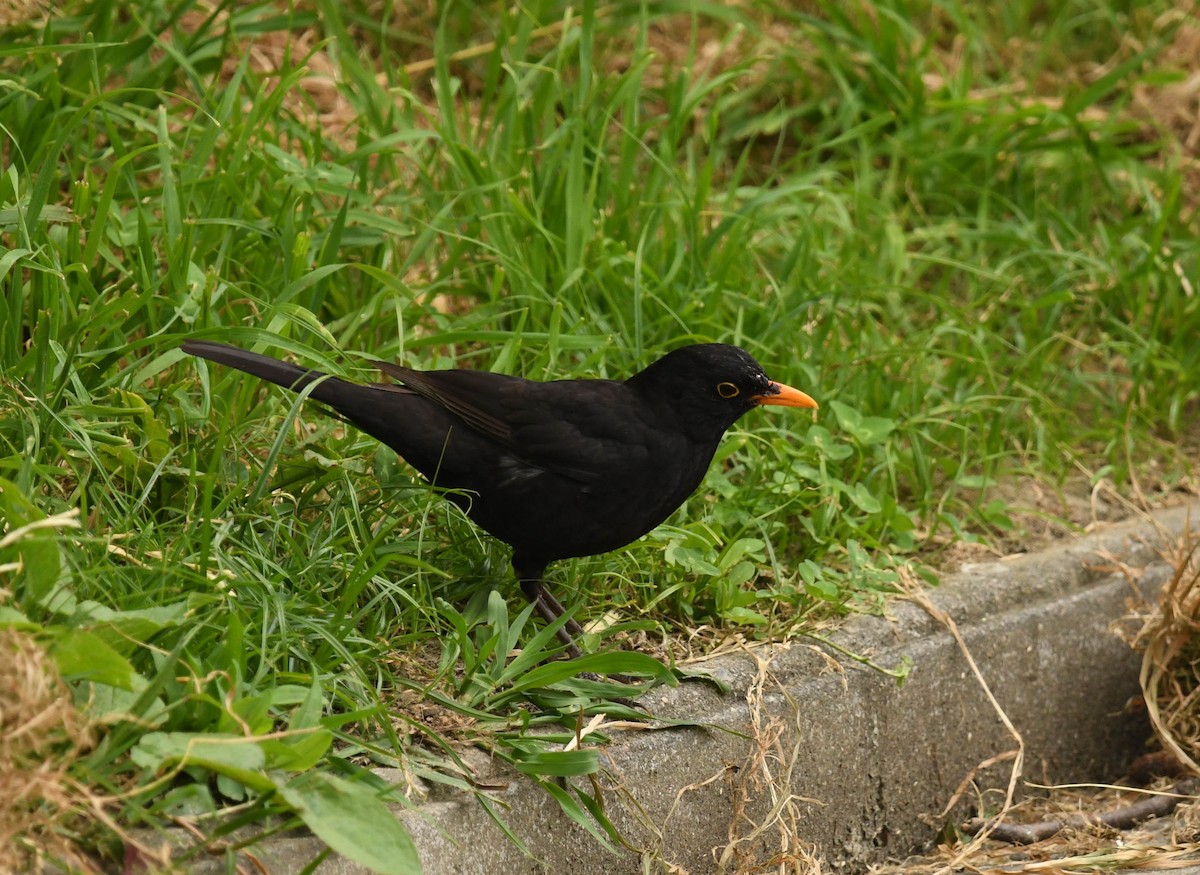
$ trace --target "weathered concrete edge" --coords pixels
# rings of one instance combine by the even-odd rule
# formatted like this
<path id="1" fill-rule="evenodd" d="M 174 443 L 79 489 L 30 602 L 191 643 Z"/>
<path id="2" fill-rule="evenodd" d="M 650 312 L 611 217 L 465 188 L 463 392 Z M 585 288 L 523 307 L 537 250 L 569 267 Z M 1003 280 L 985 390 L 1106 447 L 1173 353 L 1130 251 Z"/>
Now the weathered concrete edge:
<path id="1" fill-rule="evenodd" d="M 659 870 L 666 861 L 689 872 L 714 871 L 713 849 L 727 844 L 738 807 L 743 836 L 787 792 L 819 802 L 795 804 L 790 828 L 830 863 L 854 867 L 902 855 L 930 841 L 935 831 L 922 817 L 937 814 L 965 775 L 983 761 L 1014 747 L 946 630 L 915 605 L 897 601 L 886 618 L 856 617 L 832 637 L 836 644 L 890 666 L 911 659 L 913 673 L 901 689 L 881 674 L 841 659 L 842 669 L 831 671 L 829 656 L 802 642 L 755 653 L 770 664 L 755 724 L 746 692 L 760 672 L 751 656 L 722 657 L 704 668 L 733 687 L 724 697 L 702 683 L 651 693 L 645 700 L 652 712 L 733 730 L 676 729 L 618 734 L 607 751 L 607 812 L 640 852 L 605 853 L 545 793 L 517 775 L 497 771 L 486 779 L 509 782 L 493 799 L 537 859 L 521 854 L 470 795 L 440 795 L 400 814 L 415 839 L 426 873 L 615 873 Z M 1159 553 L 1164 537 L 1177 538 L 1188 524 L 1188 507 L 1156 513 L 1154 524 L 1141 520 L 1105 528 L 1038 554 L 969 566 L 932 592 L 932 601 L 955 619 L 983 673 L 1025 741 L 1026 774 L 1042 781 L 1114 778 L 1148 733 L 1143 719 L 1123 707 L 1137 692 L 1137 657 L 1108 630 L 1122 614 L 1135 586 L 1112 563 L 1140 570 L 1143 593 L 1153 593 L 1170 574 Z M 271 871 L 297 871 L 323 848 L 318 839 L 275 839 L 253 849 Z M 781 729 L 769 771 L 791 778 L 755 788 L 741 777 L 755 770 L 754 745 L 745 735 L 764 737 Z M 780 850 L 780 832 L 771 830 L 740 849 L 763 860 Z M 316 870 L 323 873 L 365 872 L 351 862 L 331 856 Z M 977 776 L 980 787 L 1004 786 L 1008 773 L 1004 764 Z M 1200 508 L 1190 508 L 1193 527 L 1200 522 Z M 703 788 L 683 789 L 712 778 Z"/>

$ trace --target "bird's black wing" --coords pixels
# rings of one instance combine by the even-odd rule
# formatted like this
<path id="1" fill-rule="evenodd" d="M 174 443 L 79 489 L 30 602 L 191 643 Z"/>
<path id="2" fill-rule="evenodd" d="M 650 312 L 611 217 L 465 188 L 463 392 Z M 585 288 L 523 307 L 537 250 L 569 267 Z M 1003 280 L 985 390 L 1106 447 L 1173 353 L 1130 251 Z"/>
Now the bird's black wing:
<path id="1" fill-rule="evenodd" d="M 480 432 L 506 445 L 512 437 L 511 429 L 500 416 L 496 415 L 494 398 L 506 382 L 527 382 L 512 376 L 465 370 L 437 371 L 419 371 L 381 361 L 373 361 L 375 366 L 410 389 L 449 410 Z"/>
<path id="2" fill-rule="evenodd" d="M 385 362 L 374 362 L 383 372 L 402 382 L 404 386 L 450 411 L 475 430 L 498 443 L 529 468 L 547 470 L 584 483 L 595 483 L 611 475 L 615 465 L 636 465 L 649 450 L 637 437 L 638 419 L 625 416 L 628 403 L 621 384 L 602 380 L 531 381 L 506 375 L 464 370 L 418 371 Z"/>

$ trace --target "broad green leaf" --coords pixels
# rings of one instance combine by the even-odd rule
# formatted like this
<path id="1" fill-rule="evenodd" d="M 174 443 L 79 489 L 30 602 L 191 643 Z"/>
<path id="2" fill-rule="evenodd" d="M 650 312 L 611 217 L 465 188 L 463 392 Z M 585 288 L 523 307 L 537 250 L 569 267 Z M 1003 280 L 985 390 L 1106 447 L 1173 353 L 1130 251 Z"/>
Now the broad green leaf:
<path id="1" fill-rule="evenodd" d="M 719 563 L 720 571 L 727 571 L 741 560 L 745 555 L 761 553 L 765 546 L 765 542 L 756 538 L 739 538 L 733 542 L 722 552 Z"/>
<path id="2" fill-rule="evenodd" d="M 275 781 L 262 772 L 267 759 L 256 739 L 199 732 L 150 732 L 131 750 L 130 757 L 136 765 L 159 771 L 172 766 L 197 767 L 233 780 L 259 793 L 268 793 L 276 789 Z"/>
<path id="3" fill-rule="evenodd" d="M 572 660 L 547 663 L 529 671 L 512 686 L 514 690 L 529 689 L 550 685 L 585 672 L 601 674 L 647 675 L 655 681 L 671 683 L 674 675 L 661 662 L 645 654 L 629 652 L 592 653 Z"/>
<path id="4" fill-rule="evenodd" d="M 299 706 L 290 715 L 287 728 L 295 730 L 309 729 L 318 726 L 323 712 L 324 699 L 319 681 L 314 677 L 312 684 L 305 690 L 303 698 L 298 701 Z"/>
<path id="5" fill-rule="evenodd" d="M 767 622 L 766 617 L 759 613 L 744 607 L 735 606 L 722 613 L 727 620 L 747 625 L 761 625 Z"/>
<path id="6" fill-rule="evenodd" d="M 415 846 L 404 827 L 379 796 L 364 784 L 350 782 L 329 773 L 311 771 L 300 774 L 279 788 L 280 795 L 295 811 L 310 830 L 334 851 L 347 859 L 365 866 L 382 875 L 419 875 L 421 867 Z"/>
<path id="7" fill-rule="evenodd" d="M 862 445 L 867 446 L 882 442 L 895 428 L 895 422 L 881 417 L 866 416 L 845 404 L 836 400 L 830 400 L 829 405 L 836 415 L 843 429 Z"/>
<path id="8" fill-rule="evenodd" d="M 727 570 L 725 574 L 725 581 L 735 587 L 747 582 L 753 578 L 757 570 L 756 566 L 751 561 L 742 561 Z"/>
<path id="9" fill-rule="evenodd" d="M 226 734 L 181 732 L 154 732 L 144 735 L 130 755 L 136 764 L 149 768 L 160 768 L 164 765 L 182 762 L 186 764 L 218 764 L 240 769 L 262 769 L 265 765 L 265 756 L 260 745 L 256 739 Z"/>
<path id="10" fill-rule="evenodd" d="M 982 489 L 989 488 L 996 485 L 996 481 L 992 478 L 985 475 L 979 475 L 963 474 L 953 479 L 955 484 L 962 487 L 972 489 Z"/>
<path id="11" fill-rule="evenodd" d="M 218 732 L 237 733 L 244 727 L 248 727 L 252 735 L 263 735 L 271 730 L 273 721 L 270 711 L 271 690 L 256 695 L 239 697 L 233 701 L 227 712 L 222 713 L 217 728 Z"/>
<path id="12" fill-rule="evenodd" d="M 664 557 L 670 564 L 679 566 L 692 573 L 712 576 L 719 573 L 719 568 L 704 557 L 699 549 L 684 546 L 682 540 L 676 539 L 669 542 L 664 552 Z"/>
<path id="13" fill-rule="evenodd" d="M 834 602 L 838 601 L 839 597 L 839 589 L 836 583 L 827 579 L 818 577 L 810 581 L 805 581 L 805 590 L 810 596 L 827 601 Z"/>
<path id="14" fill-rule="evenodd" d="M 0 552 L 0 562 L 19 561 L 22 567 L 27 597 L 48 608 L 61 611 L 65 608 L 60 593 L 66 594 L 65 585 L 69 579 L 69 568 L 54 529 L 67 527 L 78 528 L 77 520 L 64 514 L 51 518 L 27 498 L 14 483 L 0 478 L 0 521 L 6 522 L 2 534 L 8 546 Z"/>
<path id="15" fill-rule="evenodd" d="M 60 673 L 66 680 L 88 680 L 131 691 L 144 686 L 146 682 L 138 676 L 130 662 L 96 633 L 88 630 L 69 630 L 60 636 L 51 649 L 56 662 Z"/>
<path id="16" fill-rule="evenodd" d="M 130 753 L 134 764 L 156 771 L 179 764 L 186 767 L 200 767 L 234 780 L 245 786 L 262 793 L 276 789 L 276 783 L 262 772 L 266 761 L 264 751 L 257 740 L 240 736 L 181 732 L 155 732 L 144 735 Z"/>
<path id="17" fill-rule="evenodd" d="M 836 439 L 829 430 L 819 425 L 811 425 L 807 430 L 807 438 L 821 456 L 830 461 L 842 461 L 854 453 L 853 448 L 847 444 Z M 821 479 L 815 471 L 813 476 L 808 479 L 817 480 Z"/>
<path id="18" fill-rule="evenodd" d="M 91 626 L 93 631 L 119 652 L 130 653 L 136 648 L 139 642 L 145 642 L 163 629 L 178 625 L 187 615 L 187 603 L 181 601 L 168 605 L 132 610 L 114 610 L 95 601 L 85 600 L 78 604 L 74 613 Z"/>
<path id="19" fill-rule="evenodd" d="M 595 747 L 577 750 L 563 751 L 539 751 L 523 755 L 514 761 L 515 768 L 524 774 L 543 777 L 565 777 L 580 776 L 597 773 L 599 769 L 599 752 Z"/>
<path id="20" fill-rule="evenodd" d="M 305 771 L 313 767 L 326 755 L 332 744 L 333 734 L 329 729 L 318 728 L 281 739 L 263 739 L 260 744 L 267 757 L 268 768 L 299 772 Z"/>
<path id="21" fill-rule="evenodd" d="M 0 605 L 0 627 L 14 627 L 26 631 L 31 631 L 40 628 L 37 624 L 31 622 L 22 612 L 8 605 Z"/>
<path id="22" fill-rule="evenodd" d="M 214 813 L 218 807 L 208 786 L 196 783 L 189 783 L 170 790 L 152 805 L 152 810 L 171 816 L 194 816 Z"/>
<path id="23" fill-rule="evenodd" d="M 993 499 L 980 509 L 982 516 L 992 525 L 1003 530 L 1011 530 L 1015 525 L 1009 513 L 1010 507 L 1008 503 L 1000 499 Z"/>
<path id="24" fill-rule="evenodd" d="M 869 514 L 874 514 L 878 513 L 882 510 L 882 506 L 879 500 L 875 498 L 863 483 L 855 483 L 853 487 L 849 487 L 844 490 L 853 503 L 862 510 Z"/>
<path id="25" fill-rule="evenodd" d="M 76 701 L 78 706 L 86 710 L 89 717 L 103 723 L 115 723 L 121 721 L 135 722 L 143 727 L 160 725 L 168 718 L 167 708 L 160 698 L 151 698 L 141 713 L 134 712 L 134 708 L 142 697 L 142 690 L 128 690 L 102 683 L 89 682 L 78 686 L 76 693 Z"/>

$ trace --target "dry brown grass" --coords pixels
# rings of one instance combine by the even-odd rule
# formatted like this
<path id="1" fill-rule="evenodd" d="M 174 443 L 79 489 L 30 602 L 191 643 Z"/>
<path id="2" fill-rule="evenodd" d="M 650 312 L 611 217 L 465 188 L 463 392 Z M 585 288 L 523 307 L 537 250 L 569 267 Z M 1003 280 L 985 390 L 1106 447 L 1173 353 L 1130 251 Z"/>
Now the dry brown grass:
<path id="1" fill-rule="evenodd" d="M 1156 86 L 1137 84 L 1133 91 L 1132 113 L 1152 129 L 1146 135 L 1153 138 L 1155 130 L 1168 132 L 1178 153 L 1174 158 L 1181 170 L 1186 203 L 1193 210 L 1200 202 L 1200 26 L 1188 11 L 1181 9 L 1171 13 L 1182 19 L 1171 43 L 1159 59 L 1160 66 L 1177 74 L 1179 80 Z M 1190 291 L 1192 285 L 1181 272 L 1180 277 Z"/>
<path id="2" fill-rule="evenodd" d="M 1016 846 L 995 841 L 975 845 L 968 856 L 963 857 L 961 847 L 951 842 L 939 846 L 931 855 L 871 868 L 872 875 L 942 875 L 948 871 L 986 873 L 1034 872 L 1047 873 L 1092 873 L 1108 870 L 1141 869 L 1171 869 L 1200 863 L 1200 845 L 1195 844 L 1196 803 L 1179 806 L 1173 816 L 1121 832 L 1098 826 L 1086 829 L 1066 830 L 1036 844 Z M 1074 813 L 1107 811 L 1127 805 L 1141 797 L 1124 787 L 1049 787 L 1045 796 L 1027 796 L 1009 812 L 1010 819 L 1031 822 L 1069 816 Z"/>
<path id="3" fill-rule="evenodd" d="M 86 720 L 74 707 L 70 693 L 46 652 L 29 636 L 12 628 L 0 630 L 0 872 L 39 871 L 52 861 L 85 873 L 100 870 L 74 846 L 69 828 L 81 808 L 78 786 L 68 774 L 73 762 L 89 749 L 94 738 Z"/>
<path id="4" fill-rule="evenodd" d="M 18 25 L 37 22 L 53 12 L 53 5 L 45 0 L 0 0 L 0 28 L 6 28 Z"/>
<path id="5" fill-rule="evenodd" d="M 1173 40 L 1160 59 L 1162 66 L 1177 73 L 1180 79 L 1157 87 L 1141 84 L 1134 87 L 1135 111 L 1172 133 L 1182 147 L 1186 155 L 1193 159 L 1200 157 L 1200 24 L 1188 20 L 1178 27 Z"/>
<path id="6" fill-rule="evenodd" d="M 1141 629 L 1133 643 L 1143 651 L 1141 681 L 1146 707 L 1158 740 L 1193 774 L 1200 775 L 1200 631 L 1200 544 L 1189 537 L 1176 547 L 1172 560 L 1175 570 L 1157 605 L 1145 618 Z"/>
<path id="7" fill-rule="evenodd" d="M 666 838 L 672 831 L 671 823 L 686 797 L 717 783 L 725 786 L 721 798 L 730 800 L 725 843 L 712 848 L 712 865 L 702 870 L 728 875 L 819 875 L 830 870 L 815 846 L 804 839 L 800 825 L 805 808 L 820 802 L 794 794 L 793 773 L 800 759 L 803 719 L 798 704 L 791 699 L 785 686 L 775 678 L 771 668 L 772 659 L 785 649 L 744 648 L 742 652 L 754 660 L 757 671 L 745 694 L 750 718 L 746 726 L 740 727 L 752 744 L 741 761 L 720 763 L 709 777 L 680 788 L 668 813 L 657 823 L 640 807 L 634 794 L 620 784 L 615 788 L 625 802 L 627 812 L 639 818 L 650 837 L 649 846 L 641 850 L 649 870 L 674 875 L 691 875 L 691 870 L 670 859 Z M 782 695 L 790 704 L 794 718 L 791 724 L 768 710 L 766 698 Z"/>
<path id="8" fill-rule="evenodd" d="M 768 653 L 748 651 L 756 663 L 756 674 L 746 693 L 751 720 L 749 729 L 753 747 L 741 768 L 728 774 L 733 812 L 728 827 L 728 844 L 714 851 L 719 872 L 743 875 L 765 875 L 769 873 L 812 875 L 825 871 L 824 861 L 814 845 L 804 840 L 799 824 L 805 807 L 818 804 L 817 800 L 797 796 L 792 792 L 794 769 L 800 758 L 803 723 L 799 706 L 771 673 L 771 661 L 781 650 L 776 649 Z M 795 724 L 790 728 L 782 718 L 769 714 L 766 705 L 767 696 L 777 692 L 788 700 Z M 747 811 L 757 799 L 770 803 L 765 815 L 755 820 Z"/>

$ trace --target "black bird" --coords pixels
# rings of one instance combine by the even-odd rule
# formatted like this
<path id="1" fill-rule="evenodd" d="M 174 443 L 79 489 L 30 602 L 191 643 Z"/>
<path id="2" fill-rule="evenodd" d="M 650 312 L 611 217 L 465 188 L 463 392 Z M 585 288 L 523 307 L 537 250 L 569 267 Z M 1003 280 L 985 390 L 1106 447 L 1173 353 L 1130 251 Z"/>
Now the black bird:
<path id="1" fill-rule="evenodd" d="M 544 570 L 553 560 L 604 553 L 627 545 L 663 522 L 698 486 L 725 431 L 748 410 L 762 404 L 814 408 L 819 405 L 803 392 L 768 379 L 761 366 L 743 349 L 725 344 L 696 344 L 674 350 L 623 382 L 598 379 L 540 382 L 475 370 L 420 371 L 379 361 L 373 364 L 399 383 L 357 384 L 222 343 L 190 339 L 181 346 L 188 353 L 232 367 L 298 392 L 315 383 L 310 395 L 391 448 L 433 484 L 455 490 L 447 494 L 477 525 L 513 547 L 512 565 L 523 592 L 549 623 L 563 615 L 563 605 L 544 585 Z M 570 619 L 558 631 L 571 656 L 581 653 L 574 639 L 583 629 Z"/>

